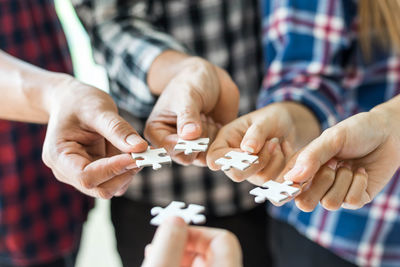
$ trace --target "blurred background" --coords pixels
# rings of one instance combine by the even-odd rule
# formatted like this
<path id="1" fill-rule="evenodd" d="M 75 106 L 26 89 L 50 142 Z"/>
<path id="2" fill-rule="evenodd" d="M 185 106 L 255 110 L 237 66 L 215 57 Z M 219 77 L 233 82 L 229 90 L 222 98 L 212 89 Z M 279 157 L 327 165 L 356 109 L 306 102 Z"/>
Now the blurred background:
<path id="1" fill-rule="evenodd" d="M 95 208 L 89 213 L 89 218 L 84 227 L 83 236 L 79 253 L 76 267 L 121 267 L 122 265 L 116 249 L 116 244 L 112 224 L 110 218 L 109 201 L 97 199 Z M 88 37 L 77 17 L 69 1 L 70 0 L 55 0 L 57 11 L 66 33 L 72 56 L 76 77 L 83 82 L 93 85 L 103 90 L 108 91 L 108 83 L 104 69 L 93 62 L 91 49 Z"/>

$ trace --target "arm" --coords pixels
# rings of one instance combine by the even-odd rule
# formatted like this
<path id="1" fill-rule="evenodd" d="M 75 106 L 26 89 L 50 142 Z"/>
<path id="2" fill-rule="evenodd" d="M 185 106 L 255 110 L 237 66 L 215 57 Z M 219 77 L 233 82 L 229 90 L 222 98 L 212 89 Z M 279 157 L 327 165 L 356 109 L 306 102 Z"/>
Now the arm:
<path id="1" fill-rule="evenodd" d="M 265 34 L 264 38 L 265 60 L 268 68 L 264 79 L 263 86 L 259 99 L 259 106 L 264 106 L 274 102 L 293 101 L 301 104 L 310 110 L 318 120 L 322 131 L 344 118 L 345 108 L 345 94 L 341 84 L 343 73 L 344 60 L 348 54 L 351 45 L 350 32 L 346 29 L 350 29 L 353 23 L 352 19 L 345 19 L 344 7 L 341 1 L 330 1 L 325 2 L 317 1 L 308 1 L 306 5 L 293 1 L 284 2 L 278 1 L 266 1 L 270 4 L 264 8 Z M 325 29 L 330 27 L 330 32 Z M 280 17 L 284 14 L 285 18 Z"/>
<path id="2" fill-rule="evenodd" d="M 98 89 L 82 83 L 65 74 L 49 72 L 23 62 L 0 51 L 0 118 L 29 122 L 48 123 L 42 158 L 46 165 L 51 168 L 57 179 L 72 186 L 89 195 L 98 197 L 109 198 L 117 194 L 122 194 L 127 188 L 134 175 L 139 170 L 129 153 L 143 151 L 147 148 L 147 144 L 128 123 L 119 116 L 117 108 L 109 95 Z"/>
<path id="3" fill-rule="evenodd" d="M 12 57 L 0 50 L 0 96 L 0 118 L 10 120 L 25 121 L 39 123 L 47 123 L 49 117 L 48 106 L 51 102 L 46 100 L 54 89 L 68 77 L 68 75 L 53 73 L 43 70 Z"/>
<path id="4" fill-rule="evenodd" d="M 96 61 L 105 66 L 111 82 L 110 87 L 111 93 L 119 106 L 139 117 L 145 118 L 149 115 L 158 96 L 170 80 L 181 68 L 180 62 L 190 56 L 184 53 L 188 52 L 182 45 L 169 35 L 154 27 L 148 16 L 141 9 L 139 1 L 126 1 L 122 4 L 116 0 L 108 1 L 88 0 L 74 0 L 73 3 L 78 15 L 90 36 L 95 50 L 94 54 Z"/>

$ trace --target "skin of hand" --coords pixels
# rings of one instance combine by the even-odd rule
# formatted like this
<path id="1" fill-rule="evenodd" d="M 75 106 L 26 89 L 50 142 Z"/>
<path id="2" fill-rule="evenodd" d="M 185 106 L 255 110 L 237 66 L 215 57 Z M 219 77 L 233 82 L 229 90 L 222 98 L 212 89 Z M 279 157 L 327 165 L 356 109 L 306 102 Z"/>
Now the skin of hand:
<path id="1" fill-rule="evenodd" d="M 96 88 L 83 84 L 67 75 L 62 75 L 54 87 L 46 97 L 46 109 L 49 115 L 48 128 L 43 149 L 43 161 L 53 172 L 59 181 L 69 184 L 88 195 L 108 199 L 115 195 L 121 195 L 126 191 L 133 177 L 139 170 L 129 152 L 141 152 L 147 149 L 147 142 L 142 139 L 129 123 L 119 116 L 117 108 L 111 97 L 106 93 Z"/>
<path id="2" fill-rule="evenodd" d="M 390 180 L 400 165 L 400 141 L 399 98 L 393 100 L 379 106 L 368 112 L 357 114 L 324 131 L 322 135 L 313 141 L 300 152 L 286 169 L 285 179 L 300 183 L 306 182 L 305 190 L 296 198 L 296 203 L 299 208 L 305 211 L 312 211 L 319 202 L 326 208 L 330 210 L 335 210 L 341 207 L 352 209 L 358 209 L 371 201 L 383 188 Z"/>
<path id="3" fill-rule="evenodd" d="M 83 192 L 91 196 L 106 198 L 122 194 L 127 188 L 134 174 L 139 170 L 136 166 L 135 162 L 129 154 L 121 154 L 120 150 L 125 153 L 145 151 L 147 144 L 127 122 L 118 115 L 117 107 L 109 95 L 98 89 L 79 82 L 69 75 L 47 71 L 22 61 L 5 53 L 0 50 L 0 92 L 2 96 L 0 100 L 0 118 L 9 120 L 36 123 L 48 123 L 48 127 L 42 155 L 43 160 L 47 166 L 51 168 L 58 180 L 71 185 Z"/>
<path id="4" fill-rule="evenodd" d="M 275 103 L 243 116 L 237 119 L 225 126 L 219 131 L 216 139 L 210 147 L 207 156 L 207 161 L 209 168 L 215 171 L 222 167 L 214 162 L 218 159 L 222 157 L 231 150 L 244 151 L 259 155 L 258 163 L 252 165 L 244 171 L 240 171 L 233 168 L 225 173 L 233 180 L 239 182 L 246 179 L 250 182 L 257 185 L 261 185 L 267 181 L 278 177 L 285 165 L 287 160 L 300 148 L 309 142 L 319 134 L 319 128 L 318 123 L 311 112 L 303 106 L 292 102 L 283 102 L 279 103 Z"/>
<path id="5" fill-rule="evenodd" d="M 230 77 L 225 71 L 205 60 L 197 57 L 182 56 L 182 54 L 178 54 L 179 61 L 172 67 L 173 71 L 173 75 L 167 71 L 159 76 L 167 76 L 168 82 L 165 77 L 159 77 L 159 81 L 164 81 L 164 83 L 158 82 L 156 88 L 152 91 L 161 94 L 147 121 L 144 134 L 154 147 L 165 147 L 168 152 L 174 161 L 184 165 L 193 164 L 200 166 L 206 166 L 206 153 L 194 153 L 190 155 L 185 155 L 181 152 L 177 153 L 173 149 L 176 144 L 179 137 L 188 140 L 196 139 L 202 137 L 209 137 L 212 141 L 221 125 L 228 123 L 237 117 L 239 101 L 239 90 Z M 150 80 L 154 80 L 156 78 L 149 78 L 149 83 L 151 88 Z M 150 71 L 149 75 L 153 76 L 154 71 Z M 159 58 L 155 62 L 164 62 Z M 164 88 L 161 92 L 162 84 L 166 84 Z M 170 52 L 166 58 L 172 57 Z M 170 59 L 169 64 L 175 60 Z"/>
<path id="6" fill-rule="evenodd" d="M 204 227 L 188 226 L 180 217 L 173 217 L 166 220 L 157 230 L 151 245 L 146 246 L 145 259 L 141 267 L 242 267 L 242 254 L 240 245 L 235 235 L 228 231 L 220 229 Z"/>

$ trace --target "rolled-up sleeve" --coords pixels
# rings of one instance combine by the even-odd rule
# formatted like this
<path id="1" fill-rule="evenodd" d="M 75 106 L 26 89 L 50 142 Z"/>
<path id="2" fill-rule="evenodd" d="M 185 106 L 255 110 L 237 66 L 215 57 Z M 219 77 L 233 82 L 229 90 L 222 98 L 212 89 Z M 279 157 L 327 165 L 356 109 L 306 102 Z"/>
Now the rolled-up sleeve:
<path id="1" fill-rule="evenodd" d="M 171 36 L 156 28 L 147 18 L 141 1 L 95 0 L 73 0 L 72 2 L 82 23 L 90 36 L 94 50 L 94 55 L 95 61 L 105 67 L 110 81 L 110 93 L 116 101 L 119 107 L 124 109 L 137 117 L 144 118 L 149 115 L 156 100 L 155 96 L 151 94 L 147 81 L 148 72 L 154 60 L 165 50 L 174 50 L 184 52 L 188 52 L 185 47 L 178 42 Z"/>
<path id="2" fill-rule="evenodd" d="M 346 110 L 346 92 L 343 88 L 342 79 L 344 75 L 344 67 L 346 63 L 346 56 L 351 52 L 352 36 L 350 29 L 354 22 L 350 20 L 346 21 L 345 11 L 342 1 L 335 0 L 319 1 L 277 1 L 266 1 L 264 6 L 263 33 L 264 57 L 267 67 L 258 101 L 258 108 L 274 102 L 293 101 L 300 103 L 309 108 L 319 120 L 321 128 L 325 129 L 335 124 L 345 116 Z"/>

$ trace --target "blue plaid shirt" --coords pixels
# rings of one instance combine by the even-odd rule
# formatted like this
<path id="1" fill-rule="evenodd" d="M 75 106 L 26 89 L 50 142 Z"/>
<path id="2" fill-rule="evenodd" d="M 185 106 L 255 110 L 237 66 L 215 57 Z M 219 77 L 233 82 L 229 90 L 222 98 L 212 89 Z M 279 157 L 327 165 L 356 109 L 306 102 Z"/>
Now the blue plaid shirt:
<path id="1" fill-rule="evenodd" d="M 400 93 L 400 57 L 376 46 L 373 60 L 367 61 L 363 59 L 358 40 L 357 2 L 348 0 L 327 0 L 323 1 L 313 0 L 302 1 L 288 0 L 264 1 L 263 36 L 265 60 L 268 69 L 263 81 L 263 87 L 259 99 L 259 107 L 275 102 L 284 101 L 296 101 L 310 108 L 318 118 L 323 129 L 331 126 L 343 119 L 360 112 L 367 111 L 379 104 L 386 101 Z M 400 171 L 398 171 L 389 183 L 373 202 L 359 210 L 342 210 L 331 212 L 319 206 L 311 213 L 302 212 L 296 208 L 293 202 L 279 208 L 273 206 L 269 210 L 271 215 L 294 226 L 307 237 L 353 263 L 364 266 L 400 266 Z"/>

